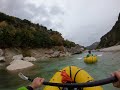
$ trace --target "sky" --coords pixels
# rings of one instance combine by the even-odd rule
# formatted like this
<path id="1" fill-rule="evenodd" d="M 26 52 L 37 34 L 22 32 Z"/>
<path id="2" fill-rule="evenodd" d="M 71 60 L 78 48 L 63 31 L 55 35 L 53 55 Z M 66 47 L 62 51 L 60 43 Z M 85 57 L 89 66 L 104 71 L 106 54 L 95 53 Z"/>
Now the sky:
<path id="1" fill-rule="evenodd" d="M 50 28 L 61 33 L 64 38 L 75 42 L 76 43 L 84 46 L 88 46 L 97 41 L 100 41 L 100 38 L 109 31 L 110 31 L 117 20 L 120 12 L 120 0 L 0 0 L 0 12 L 1 12 L 14 16 L 18 17 L 22 19 L 27 19 L 35 23 L 38 23 L 48 27 L 49 30 Z"/>

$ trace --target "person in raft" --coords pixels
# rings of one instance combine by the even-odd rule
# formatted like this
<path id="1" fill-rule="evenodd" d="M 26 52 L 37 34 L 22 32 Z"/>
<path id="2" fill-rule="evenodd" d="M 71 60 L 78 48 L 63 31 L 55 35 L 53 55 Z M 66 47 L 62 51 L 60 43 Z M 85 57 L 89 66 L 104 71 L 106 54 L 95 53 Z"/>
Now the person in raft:
<path id="1" fill-rule="evenodd" d="M 41 87 L 42 83 L 44 82 L 44 78 L 40 78 L 39 77 L 35 78 L 31 84 L 26 87 L 24 87 L 24 86 L 17 89 L 18 90 L 34 90 Z"/>
<path id="2" fill-rule="evenodd" d="M 34 90 L 41 87 L 42 83 L 44 82 L 44 78 L 37 78 L 39 77 L 35 78 L 31 84 L 29 86 L 25 87 L 18 88 L 17 90 Z M 113 83 L 113 86 L 119 88 L 120 88 L 120 71 L 116 71 L 112 73 L 112 76 L 115 76 L 118 80 L 118 81 Z"/>
<path id="3" fill-rule="evenodd" d="M 89 49 L 87 56 L 85 57 L 93 56 L 93 55 Z"/>

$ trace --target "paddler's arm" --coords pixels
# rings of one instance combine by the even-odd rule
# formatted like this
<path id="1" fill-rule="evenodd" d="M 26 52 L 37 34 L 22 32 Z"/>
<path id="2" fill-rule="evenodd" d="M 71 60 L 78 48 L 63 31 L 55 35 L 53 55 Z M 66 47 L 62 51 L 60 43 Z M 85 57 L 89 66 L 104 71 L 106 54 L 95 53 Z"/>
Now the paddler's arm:
<path id="1" fill-rule="evenodd" d="M 37 78 L 39 77 L 35 78 L 31 84 L 29 86 L 25 87 L 18 88 L 17 90 L 34 90 L 40 87 L 44 81 L 44 78 Z"/>

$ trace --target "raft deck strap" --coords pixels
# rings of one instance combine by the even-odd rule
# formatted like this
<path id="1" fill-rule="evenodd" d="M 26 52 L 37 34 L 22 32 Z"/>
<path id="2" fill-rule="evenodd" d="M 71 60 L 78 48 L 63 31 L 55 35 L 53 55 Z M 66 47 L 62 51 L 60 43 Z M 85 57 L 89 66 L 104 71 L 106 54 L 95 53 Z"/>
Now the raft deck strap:
<path id="1" fill-rule="evenodd" d="M 74 77 L 74 82 L 75 82 L 77 74 L 82 70 L 84 69 L 79 69 L 76 73 Z"/>
<path id="2" fill-rule="evenodd" d="M 71 67 L 72 66 L 69 66 L 70 72 L 70 78 L 72 78 Z"/>

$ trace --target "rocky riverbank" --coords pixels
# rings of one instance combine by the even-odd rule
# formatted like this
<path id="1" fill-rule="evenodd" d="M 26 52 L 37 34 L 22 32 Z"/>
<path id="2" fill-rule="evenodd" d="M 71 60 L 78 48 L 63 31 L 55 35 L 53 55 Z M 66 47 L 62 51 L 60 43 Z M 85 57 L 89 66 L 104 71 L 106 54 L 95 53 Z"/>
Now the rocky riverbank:
<path id="1" fill-rule="evenodd" d="M 74 47 L 68 49 L 67 47 L 67 49 L 64 47 L 55 47 L 51 49 L 46 49 L 48 48 L 44 49 L 42 48 L 30 49 L 26 49 L 16 48 L 12 48 L 0 49 L 0 62 L 1 64 L 4 63 L 7 65 L 7 68 L 5 69 L 10 70 L 14 70 L 21 69 L 33 66 L 32 62 L 38 60 L 43 60 L 49 58 L 54 58 L 63 57 L 70 56 L 74 54 L 78 54 L 82 52 L 84 49 L 78 46 Z"/>
<path id="2" fill-rule="evenodd" d="M 101 49 L 98 51 L 107 52 L 116 51 L 120 51 L 120 45 L 116 45 L 118 46 L 114 46 L 106 48 Z"/>

